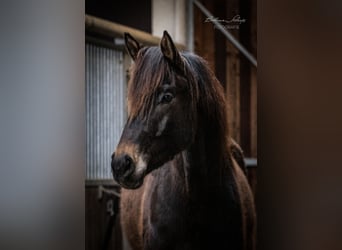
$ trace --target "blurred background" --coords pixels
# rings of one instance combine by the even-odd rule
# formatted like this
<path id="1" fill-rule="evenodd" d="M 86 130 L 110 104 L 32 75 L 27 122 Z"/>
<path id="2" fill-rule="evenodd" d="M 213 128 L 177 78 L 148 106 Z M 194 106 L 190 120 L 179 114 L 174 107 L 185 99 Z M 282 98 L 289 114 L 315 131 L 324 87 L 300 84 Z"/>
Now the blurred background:
<path id="1" fill-rule="evenodd" d="M 189 0 L 149 0 L 133 1 L 85 0 L 85 54 L 86 68 L 86 187 L 85 191 L 86 207 L 86 249 L 129 249 L 121 231 L 118 214 L 119 188 L 113 180 L 110 167 L 110 157 L 118 142 L 127 117 L 126 104 L 126 93 L 128 78 L 128 69 L 132 62 L 124 47 L 123 33 L 128 32 L 143 45 L 158 46 L 164 29 L 168 31 L 180 50 L 191 51 L 205 58 L 223 86 L 230 109 L 229 123 L 231 135 L 242 146 L 248 167 L 248 177 L 254 193 L 256 193 L 257 141 L 257 72 L 256 64 L 257 48 L 257 0 L 212 0 L 193 1 Z"/>

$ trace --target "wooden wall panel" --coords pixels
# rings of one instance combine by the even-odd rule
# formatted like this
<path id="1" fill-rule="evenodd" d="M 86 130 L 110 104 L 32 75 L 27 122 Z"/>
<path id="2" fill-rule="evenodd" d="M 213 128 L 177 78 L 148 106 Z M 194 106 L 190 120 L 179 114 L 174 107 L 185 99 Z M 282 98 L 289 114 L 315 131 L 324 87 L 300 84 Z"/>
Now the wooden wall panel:
<path id="1" fill-rule="evenodd" d="M 218 78 L 224 85 L 226 94 L 226 98 L 229 104 L 229 122 L 230 132 L 233 138 L 241 145 L 246 157 L 257 158 L 257 70 L 218 30 L 214 28 L 213 24 L 204 22 L 205 18 L 195 5 L 194 9 L 195 29 L 195 52 L 201 56 L 208 60 Z M 228 1 L 220 0 L 202 0 L 203 5 L 206 6 L 213 15 L 221 20 L 231 20 L 235 15 L 240 15 L 241 19 L 246 19 L 246 22 L 240 24 L 238 29 L 233 27 L 226 27 L 231 34 L 248 50 L 256 57 L 257 55 L 257 4 L 256 0 L 232 0 Z M 249 168 L 248 177 L 254 194 L 256 193 L 257 179 L 257 168 L 256 166 Z M 224 40 L 223 47 L 220 39 Z M 222 72 L 225 79 L 222 80 Z"/>
<path id="2" fill-rule="evenodd" d="M 230 131 L 232 136 L 239 144 L 241 143 L 240 136 L 240 63 L 237 49 L 227 42 L 227 51 L 226 66 L 227 74 L 226 72 L 227 78 L 226 97 L 228 101 L 229 105 L 229 121 Z"/>
<path id="3" fill-rule="evenodd" d="M 106 234 L 109 229 L 110 215 L 107 211 L 107 202 L 113 201 L 113 206 L 118 206 L 119 199 L 115 196 L 103 193 L 102 199 L 98 200 L 98 190 L 97 186 L 86 186 L 85 199 L 85 207 L 86 209 L 85 214 L 86 230 L 85 228 L 86 250 L 93 250 L 104 249 L 104 245 Z M 112 231 L 108 242 L 108 246 L 106 249 L 122 250 L 122 236 L 119 218 L 119 214 L 116 214 L 115 223 L 112 228 Z"/>
<path id="4" fill-rule="evenodd" d="M 195 53 L 199 55 L 208 61 L 211 69 L 215 72 L 215 51 L 214 28 L 213 24 L 209 22 L 205 22 L 206 18 L 198 8 L 194 5 L 194 32 L 195 36 L 194 41 L 194 45 Z M 214 5 L 214 1 L 201 1 L 204 6 L 210 11 L 213 12 Z"/>
<path id="5" fill-rule="evenodd" d="M 240 134 L 240 60 L 239 53 L 238 49 L 234 46 L 226 39 L 226 81 L 227 85 L 226 90 L 226 96 L 230 106 L 229 123 L 231 134 L 234 139 L 241 145 Z M 239 1 L 237 0 L 227 1 L 226 13 L 225 20 L 230 20 L 239 13 Z M 236 39 L 239 39 L 239 29 L 228 29 Z"/>
<path id="6" fill-rule="evenodd" d="M 241 100 L 240 105 L 240 130 L 241 128 L 240 134 L 241 146 L 243 149 L 246 156 L 250 157 L 251 155 L 251 104 L 251 64 L 241 52 L 240 55 L 240 96 Z M 240 25 L 240 41 L 245 48 L 250 52 L 250 29 L 251 25 L 250 14 L 250 4 L 251 0 L 247 0 L 245 1 L 240 1 L 240 13 L 241 18 L 246 19 L 246 22 Z"/>
<path id="7" fill-rule="evenodd" d="M 251 73 L 251 104 L 250 102 L 251 108 L 250 107 L 251 113 L 251 121 L 250 125 L 251 135 L 251 157 L 256 158 L 257 158 L 257 72 L 256 68 L 252 68 Z"/>
<path id="8" fill-rule="evenodd" d="M 215 60 L 215 71 L 214 71 L 217 78 L 225 89 L 226 89 L 227 84 L 226 83 L 227 78 L 226 77 L 226 38 L 222 33 L 221 31 L 216 28 L 214 30 L 214 40 L 215 56 L 214 54 Z M 226 14 L 226 8 L 227 1 L 225 0 L 215 0 L 214 3 L 214 10 L 215 16 L 221 19 L 221 18 L 225 18 Z"/>
<path id="9" fill-rule="evenodd" d="M 256 68 L 252 66 L 251 75 L 251 129 L 251 157 L 257 158 L 257 70 Z M 251 52 L 257 59 L 257 0 L 251 0 L 251 32 L 250 36 L 251 44 Z"/>

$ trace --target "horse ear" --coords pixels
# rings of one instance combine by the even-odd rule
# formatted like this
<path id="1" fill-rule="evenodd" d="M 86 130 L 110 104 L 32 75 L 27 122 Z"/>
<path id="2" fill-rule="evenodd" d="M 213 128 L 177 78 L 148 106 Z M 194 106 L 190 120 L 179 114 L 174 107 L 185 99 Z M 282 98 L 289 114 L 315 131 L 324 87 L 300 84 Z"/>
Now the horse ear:
<path id="1" fill-rule="evenodd" d="M 163 54 L 165 58 L 176 64 L 180 63 L 182 62 L 180 54 L 178 51 L 171 38 L 167 31 L 166 30 L 163 32 L 163 36 L 160 43 L 160 47 Z"/>
<path id="2" fill-rule="evenodd" d="M 125 32 L 124 35 L 126 48 L 128 52 L 134 61 L 136 60 L 138 52 L 139 52 L 140 48 L 141 48 L 139 44 L 130 34 Z"/>

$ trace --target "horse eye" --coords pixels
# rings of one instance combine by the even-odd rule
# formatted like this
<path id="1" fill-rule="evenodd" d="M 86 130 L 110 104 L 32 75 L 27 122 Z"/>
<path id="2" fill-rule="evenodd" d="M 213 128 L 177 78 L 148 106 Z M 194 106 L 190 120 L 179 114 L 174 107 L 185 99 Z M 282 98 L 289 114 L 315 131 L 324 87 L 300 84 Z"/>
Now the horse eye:
<path id="1" fill-rule="evenodd" d="M 161 98 L 160 103 L 166 104 L 164 103 L 170 103 L 172 101 L 173 97 L 173 95 L 169 93 L 164 94 Z"/>

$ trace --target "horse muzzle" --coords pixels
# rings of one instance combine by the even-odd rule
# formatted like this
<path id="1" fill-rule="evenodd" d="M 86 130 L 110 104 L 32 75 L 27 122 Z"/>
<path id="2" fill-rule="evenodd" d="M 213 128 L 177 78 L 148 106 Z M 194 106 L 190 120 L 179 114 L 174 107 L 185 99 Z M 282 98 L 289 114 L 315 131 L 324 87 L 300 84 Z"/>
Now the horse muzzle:
<path id="1" fill-rule="evenodd" d="M 134 161 L 130 156 L 126 154 L 118 156 L 115 156 L 115 154 L 112 155 L 112 160 L 111 165 L 113 176 L 116 182 L 118 182 L 123 188 L 132 189 L 136 189 L 140 187 L 142 185 L 143 181 L 143 176 L 137 176 L 136 173 L 136 165 Z"/>

